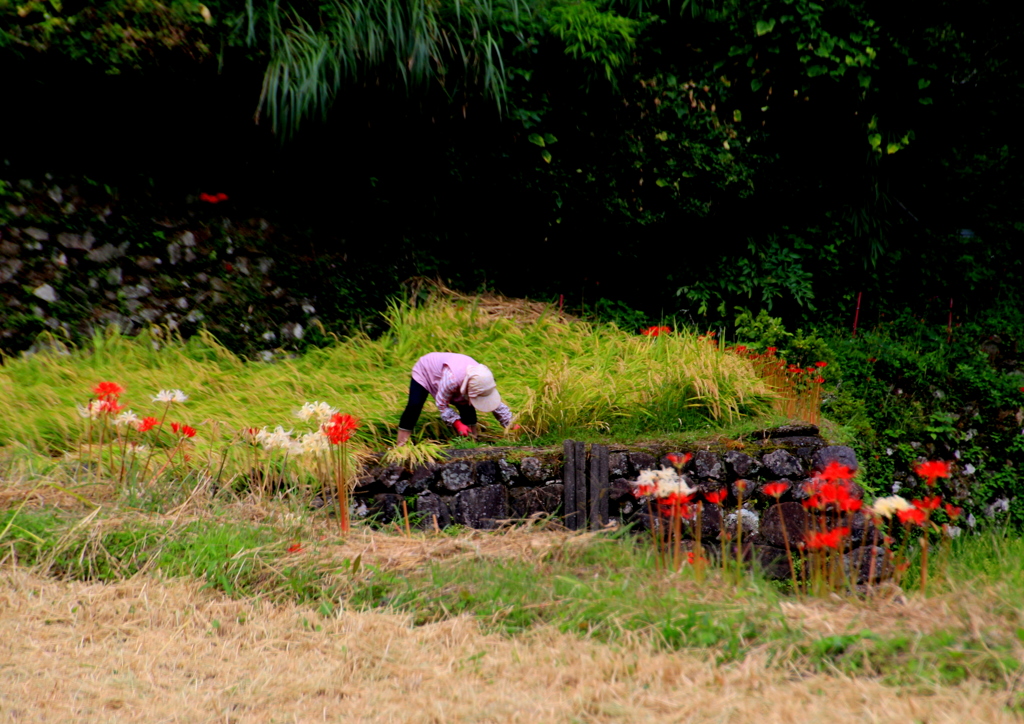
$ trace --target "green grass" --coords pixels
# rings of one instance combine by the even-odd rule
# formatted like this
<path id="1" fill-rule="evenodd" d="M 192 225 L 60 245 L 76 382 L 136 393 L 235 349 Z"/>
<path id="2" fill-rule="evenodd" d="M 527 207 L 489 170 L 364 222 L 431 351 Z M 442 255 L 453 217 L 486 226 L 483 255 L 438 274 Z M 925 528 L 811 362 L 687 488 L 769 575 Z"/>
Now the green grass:
<path id="1" fill-rule="evenodd" d="M 294 358 L 265 363 L 242 360 L 204 333 L 183 342 L 150 333 L 131 339 L 113 332 L 95 337 L 89 347 L 64 354 L 49 352 L 4 361 L 0 369 L 0 405 L 14 413 L 0 417 L 0 444 L 18 443 L 38 452 L 60 454 L 77 444 L 84 425 L 74 406 L 88 402 L 92 385 L 108 379 L 127 387 L 121 401 L 140 415 L 161 416 L 164 406 L 149 399 L 160 389 L 179 388 L 189 395 L 188 403 L 173 406 L 167 417 L 197 427 L 197 455 L 216 465 L 216 453 L 242 426 L 310 429 L 293 415 L 305 401 L 322 400 L 362 420 L 356 439 L 367 447 L 381 449 L 393 439 L 405 401 L 411 368 L 421 354 L 444 349 L 469 354 L 493 368 L 501 391 L 522 427 L 518 442 L 549 444 L 570 436 L 615 439 L 715 430 L 720 426 L 741 424 L 766 411 L 767 392 L 745 359 L 718 350 L 687 331 L 654 339 L 626 333 L 612 326 L 543 318 L 530 322 L 490 318 L 472 304 L 438 299 L 419 307 L 393 306 L 388 316 L 389 330 L 379 339 L 357 336 Z M 423 439 L 447 439 L 450 434 L 428 402 L 416 433 Z M 502 440 L 498 424 L 485 415 L 491 440 Z"/>
<path id="2" fill-rule="evenodd" d="M 728 585 L 714 576 L 702 586 L 687 575 L 670 577 L 655 569 L 647 542 L 624 533 L 596 537 L 586 542 L 569 539 L 536 558 L 481 556 L 433 563 L 407 570 L 388 569 L 330 557 L 331 541 L 311 547 L 313 555 L 296 556 L 287 550 L 302 532 L 281 524 L 253 525 L 220 517 L 176 526 L 165 519 L 74 517 L 24 509 L 0 514 L 0 546 L 9 560 L 61 578 L 111 582 L 142 574 L 171 578 L 193 578 L 227 595 L 304 603 L 319 615 L 332 616 L 340 600 L 346 608 L 408 613 L 416 626 L 464 615 L 475 618 L 488 630 L 514 637 L 544 626 L 609 643 L 638 639 L 665 650 L 701 650 L 720 662 L 740 659 L 755 651 L 767 651 L 771 664 L 805 672 L 832 671 L 875 678 L 894 686 L 948 687 L 972 678 L 997 688 L 1008 686 L 1020 672 L 1024 642 L 1024 542 L 989 533 L 957 541 L 943 583 L 937 580 L 931 590 L 960 606 L 948 626 L 926 631 L 890 626 L 875 632 L 862 625 L 826 635 L 814 634 L 786 618 L 779 603 L 787 599 L 783 589 L 756 576 Z"/>

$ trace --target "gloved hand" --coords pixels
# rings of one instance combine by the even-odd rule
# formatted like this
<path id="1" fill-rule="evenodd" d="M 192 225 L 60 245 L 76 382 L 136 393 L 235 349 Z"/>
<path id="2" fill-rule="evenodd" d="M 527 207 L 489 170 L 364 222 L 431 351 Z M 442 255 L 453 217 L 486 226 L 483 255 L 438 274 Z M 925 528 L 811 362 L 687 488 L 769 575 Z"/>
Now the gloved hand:
<path id="1" fill-rule="evenodd" d="M 458 419 L 454 424 L 454 428 L 458 435 L 463 436 L 469 436 L 471 433 L 471 428 L 463 423 Z"/>

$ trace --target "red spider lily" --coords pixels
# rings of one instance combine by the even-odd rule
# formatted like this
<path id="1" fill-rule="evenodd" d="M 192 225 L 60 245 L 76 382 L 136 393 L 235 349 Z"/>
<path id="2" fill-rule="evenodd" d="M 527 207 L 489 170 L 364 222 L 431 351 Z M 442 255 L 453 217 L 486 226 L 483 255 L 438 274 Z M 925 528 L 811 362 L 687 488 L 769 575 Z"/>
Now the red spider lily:
<path id="1" fill-rule="evenodd" d="M 835 461 L 831 461 L 826 467 L 825 470 L 818 474 L 815 478 L 821 481 L 832 483 L 851 480 L 854 476 L 853 472 L 850 468 Z"/>
<path id="2" fill-rule="evenodd" d="M 721 503 L 728 497 L 728 492 L 726 488 L 723 488 L 718 491 L 714 492 L 705 493 L 705 498 L 708 502 L 716 505 Z"/>
<path id="3" fill-rule="evenodd" d="M 641 331 L 641 335 L 647 336 L 656 337 L 663 333 L 666 334 L 671 333 L 671 327 L 665 326 L 651 326 Z"/>
<path id="4" fill-rule="evenodd" d="M 747 350 L 747 346 L 736 346 L 735 348 L 735 352 L 739 353 Z"/>
<path id="5" fill-rule="evenodd" d="M 636 484 L 636 494 L 641 497 L 650 495 L 654 493 L 656 489 L 656 485 L 652 483 L 650 484 Z"/>
<path id="6" fill-rule="evenodd" d="M 693 456 L 691 453 L 686 453 L 681 455 L 676 453 L 669 453 L 666 457 L 671 464 L 678 469 L 680 469 L 688 463 Z"/>
<path id="7" fill-rule="evenodd" d="M 118 404 L 115 398 L 110 398 L 108 399 L 103 399 L 98 401 L 98 409 L 103 413 L 111 415 L 119 412 L 124 409 L 125 406 Z"/>
<path id="8" fill-rule="evenodd" d="M 737 489 L 741 492 L 746 492 L 749 484 L 749 481 L 742 479 L 738 479 L 735 484 Z"/>
<path id="9" fill-rule="evenodd" d="M 869 357 L 867 360 L 868 363 L 873 363 L 877 361 L 877 358 L 873 357 Z"/>
<path id="10" fill-rule="evenodd" d="M 860 510 L 863 504 L 863 500 L 861 500 L 848 497 L 838 502 L 839 509 L 844 512 L 855 512 Z"/>
<path id="11" fill-rule="evenodd" d="M 812 495 L 802 502 L 802 506 L 806 509 L 821 508 L 825 505 L 821 498 L 817 495 Z"/>
<path id="12" fill-rule="evenodd" d="M 940 461 L 929 461 L 915 466 L 915 472 L 921 477 L 925 479 L 926 485 L 930 486 L 934 486 L 938 477 L 950 478 L 950 466 L 948 462 Z"/>
<path id="13" fill-rule="evenodd" d="M 819 376 L 820 377 L 816 377 L 813 381 L 817 384 L 822 384 L 826 381 L 825 380 L 824 378 Z"/>
<path id="14" fill-rule="evenodd" d="M 950 503 L 945 503 L 945 510 L 947 514 L 951 520 L 956 520 L 960 516 L 962 512 L 962 508 L 955 506 Z"/>
<path id="15" fill-rule="evenodd" d="M 187 424 L 182 423 L 172 422 L 170 427 L 175 434 L 179 434 L 185 438 L 193 438 L 196 434 L 196 430 Z"/>
<path id="16" fill-rule="evenodd" d="M 777 348 L 775 347 L 768 347 L 765 352 L 767 356 L 772 356 L 777 352 Z"/>
<path id="17" fill-rule="evenodd" d="M 214 204 L 228 200 L 228 196 L 222 192 L 215 194 L 208 194 L 203 192 L 199 194 L 199 200 L 206 203 Z"/>
<path id="18" fill-rule="evenodd" d="M 834 503 L 839 501 L 842 495 L 845 490 L 845 486 L 840 485 L 833 483 L 828 482 L 817 485 L 817 493 L 824 503 Z"/>
<path id="19" fill-rule="evenodd" d="M 358 420 L 347 414 L 340 414 L 336 413 L 332 417 L 330 421 L 322 426 L 322 430 L 327 437 L 330 443 L 336 445 L 345 442 L 349 440 L 353 431 L 357 429 L 358 425 Z"/>
<path id="20" fill-rule="evenodd" d="M 97 384 L 92 390 L 95 396 L 102 400 L 106 400 L 110 399 L 115 400 L 126 390 L 120 385 L 113 382 L 105 381 Z"/>
<path id="21" fill-rule="evenodd" d="M 924 511 L 929 511 L 937 509 L 941 503 L 939 496 L 934 496 L 932 497 L 926 497 L 921 500 L 914 500 L 913 505 L 918 509 Z"/>
<path id="22" fill-rule="evenodd" d="M 676 517 L 689 518 L 690 514 L 692 495 L 687 496 L 680 493 L 674 492 L 665 497 L 658 500 L 658 503 L 661 514 L 667 517 Z"/>
<path id="23" fill-rule="evenodd" d="M 835 504 L 841 511 L 848 512 L 853 512 L 862 508 L 862 501 L 852 497 L 850 489 L 847 484 L 829 483 L 819 483 L 817 489 L 817 496 L 821 498 L 822 504 Z"/>
<path id="24" fill-rule="evenodd" d="M 843 538 L 849 535 L 850 531 L 848 527 L 839 527 L 827 532 L 811 532 L 808 537 L 807 547 L 813 550 L 824 548 L 831 548 L 836 549 L 840 547 Z"/>
<path id="25" fill-rule="evenodd" d="M 140 433 L 144 433 L 159 425 L 159 421 L 154 417 L 146 417 L 141 419 L 136 427 Z"/>
<path id="26" fill-rule="evenodd" d="M 765 485 L 761 490 L 767 495 L 777 499 L 781 497 L 781 495 L 785 493 L 789 486 L 787 483 L 781 482 L 776 482 Z"/>
<path id="27" fill-rule="evenodd" d="M 900 521 L 905 524 L 909 522 L 918 525 L 923 525 L 927 516 L 924 511 L 916 508 L 905 510 L 896 511 Z"/>
<path id="28" fill-rule="evenodd" d="M 296 543 L 292 545 L 287 549 L 287 553 L 299 553 L 304 551 L 304 548 L 301 543 Z"/>
<path id="29" fill-rule="evenodd" d="M 827 362 L 822 361 L 818 361 L 813 364 L 818 368 L 823 368 L 827 366 Z"/>

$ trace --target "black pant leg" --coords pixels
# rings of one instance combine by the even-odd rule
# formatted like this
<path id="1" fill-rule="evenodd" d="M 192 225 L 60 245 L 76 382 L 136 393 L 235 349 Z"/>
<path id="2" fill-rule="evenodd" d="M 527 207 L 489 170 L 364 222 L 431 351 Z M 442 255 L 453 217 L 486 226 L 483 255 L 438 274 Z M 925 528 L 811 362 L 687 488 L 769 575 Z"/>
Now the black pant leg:
<path id="1" fill-rule="evenodd" d="M 418 419 L 420 413 L 425 402 L 429 395 L 427 389 L 414 380 L 411 380 L 408 400 L 407 405 L 400 419 L 399 428 L 405 430 L 412 431 Z"/>

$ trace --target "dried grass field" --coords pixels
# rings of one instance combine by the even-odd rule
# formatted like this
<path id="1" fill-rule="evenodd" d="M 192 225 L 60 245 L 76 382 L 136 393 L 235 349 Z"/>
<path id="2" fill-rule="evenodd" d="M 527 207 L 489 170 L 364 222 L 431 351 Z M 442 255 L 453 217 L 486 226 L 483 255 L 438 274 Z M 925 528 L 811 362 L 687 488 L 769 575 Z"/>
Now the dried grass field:
<path id="1" fill-rule="evenodd" d="M 951 573 L 942 591 L 925 598 L 888 589 L 871 599 L 794 599 L 753 580 L 734 584 L 713 579 L 701 586 L 683 576 L 656 575 L 643 565 L 643 551 L 622 538 L 520 528 L 495 533 L 467 532 L 454 536 L 360 530 L 341 543 L 324 522 L 287 520 L 287 513 L 242 505 L 221 514 L 270 531 L 262 551 L 225 551 L 225 559 L 256 561 L 251 569 L 238 569 L 235 589 L 209 576 L 165 576 L 157 568 L 126 574 L 99 581 L 79 581 L 62 554 L 28 565 L 6 556 L 0 581 L 0 715 L 11 721 L 279 722 L 283 721 L 480 722 L 1020 722 L 1021 603 L 1013 583 L 976 573 L 970 586 Z M 59 533 L 69 552 L 100 560 L 97 546 L 144 521 L 123 519 L 106 526 Z M 315 570 L 324 598 L 288 592 L 295 569 Z M 659 629 L 660 620 L 683 620 L 695 611 L 711 612 L 679 640 Z M 180 518 L 167 535 L 180 539 L 190 525 Z M 78 536 L 93 539 L 94 547 L 69 545 Z M 568 580 L 568 588 L 535 591 Z"/>

